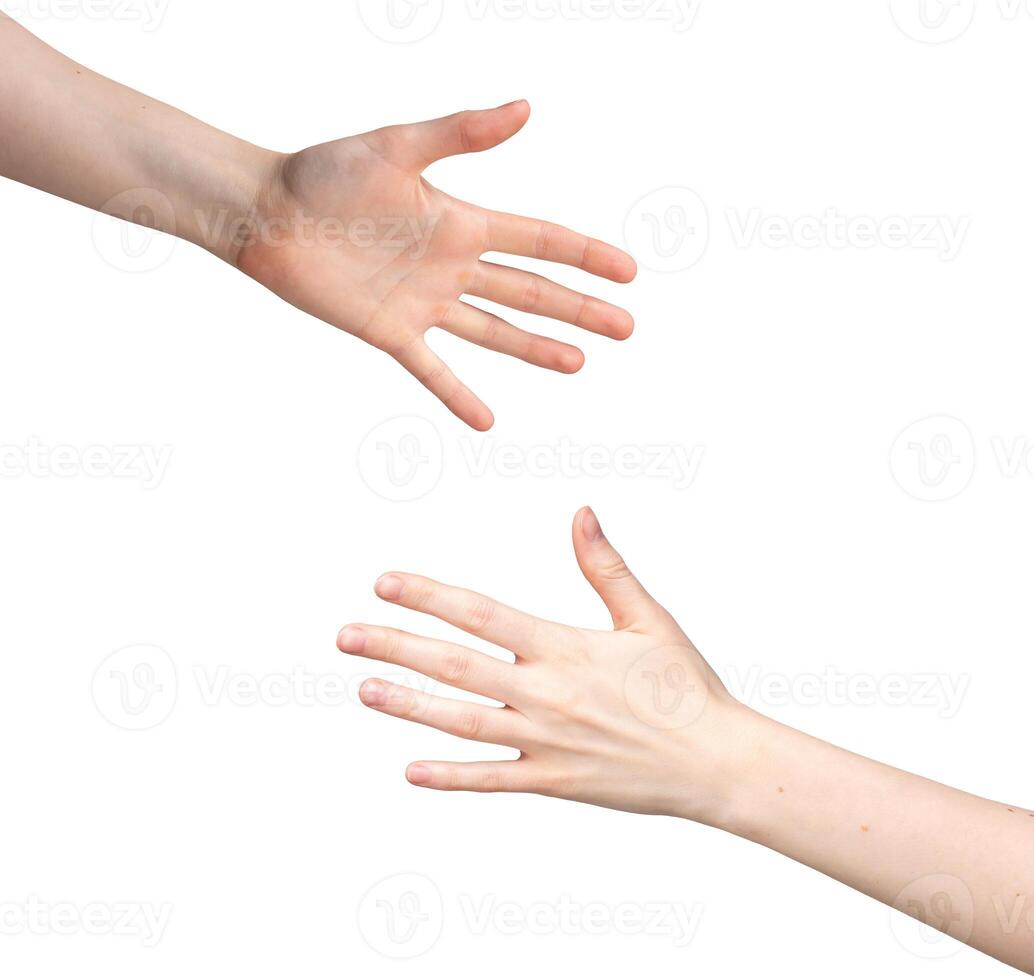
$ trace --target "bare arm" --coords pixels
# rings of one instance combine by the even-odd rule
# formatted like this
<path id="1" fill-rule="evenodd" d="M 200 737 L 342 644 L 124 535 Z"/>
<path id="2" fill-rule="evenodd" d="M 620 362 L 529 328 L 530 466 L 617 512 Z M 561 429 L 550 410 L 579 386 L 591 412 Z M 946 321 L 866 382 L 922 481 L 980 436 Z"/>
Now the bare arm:
<path id="1" fill-rule="evenodd" d="M 347 626 L 337 639 L 341 651 L 393 663 L 505 704 L 498 709 L 422 694 L 380 681 L 366 681 L 360 693 L 365 703 L 376 710 L 481 741 L 519 749 L 517 761 L 476 763 L 420 762 L 406 770 L 410 783 L 434 789 L 531 792 L 636 812 L 677 816 L 717 827 L 779 851 L 1016 967 L 1034 973 L 1034 916 L 1026 903 L 1034 893 L 1034 812 L 982 799 L 848 752 L 767 719 L 734 700 L 671 616 L 643 589 L 605 537 L 588 508 L 575 517 L 574 549 L 583 573 L 606 603 L 614 622 L 613 632 L 579 629 L 536 619 L 481 596 L 413 575 L 393 573 L 377 581 L 380 598 L 435 616 L 516 654 L 513 664 L 465 648 L 370 625 Z"/>
<path id="2" fill-rule="evenodd" d="M 1022 808 L 986 800 L 855 754 L 753 714 L 741 729 L 743 756 L 733 800 L 721 823 L 725 829 L 785 854 L 1013 966 L 1034 974 L 1034 917 L 1027 903 L 1034 894 L 1034 813 Z"/>
<path id="3" fill-rule="evenodd" d="M 176 109 L 156 101 L 80 66 L 38 40 L 6 15 L 0 17 L 0 174 L 85 206 L 133 221 L 143 217 L 136 208 L 149 209 L 161 229 L 203 246 L 228 261 L 235 255 L 227 235 L 213 235 L 216 216 L 224 209 L 238 218 L 251 212 L 261 188 L 275 170 L 280 155 L 259 148 L 217 130 Z"/>
<path id="4" fill-rule="evenodd" d="M 0 14 L 0 174 L 103 212 L 185 238 L 231 263 L 298 308 L 356 336 L 392 356 L 467 424 L 483 430 L 495 421 L 488 406 L 456 378 L 424 340 L 429 329 L 436 326 L 470 342 L 551 370 L 572 374 L 584 365 L 584 353 L 569 343 L 524 331 L 462 297 L 472 297 L 555 320 L 613 339 L 626 339 L 633 329 L 632 317 L 620 308 L 532 273 L 482 259 L 490 251 L 567 264 L 615 282 L 629 282 L 637 272 L 633 259 L 619 249 L 549 222 L 479 208 L 439 191 L 423 177 L 423 170 L 444 157 L 487 150 L 513 137 L 526 123 L 531 108 L 521 100 L 493 110 L 463 112 L 428 122 L 389 127 L 284 155 L 257 147 L 78 66 Z"/>

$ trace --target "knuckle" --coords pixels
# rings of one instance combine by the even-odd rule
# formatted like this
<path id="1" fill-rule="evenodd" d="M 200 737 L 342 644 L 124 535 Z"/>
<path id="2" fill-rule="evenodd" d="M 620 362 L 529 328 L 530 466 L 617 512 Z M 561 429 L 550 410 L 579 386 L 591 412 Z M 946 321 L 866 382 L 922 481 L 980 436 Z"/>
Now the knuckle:
<path id="1" fill-rule="evenodd" d="M 622 580 L 630 577 L 630 571 L 622 558 L 616 554 L 601 562 L 598 567 L 598 571 L 601 577 L 607 580 L 614 581 Z"/>
<path id="2" fill-rule="evenodd" d="M 457 651 L 452 651 L 445 655 L 441 663 L 439 680 L 454 687 L 460 685 L 468 678 L 471 666 L 469 657 Z"/>
<path id="3" fill-rule="evenodd" d="M 537 618 L 531 617 L 525 621 L 525 645 L 528 650 L 535 650 L 548 645 L 549 635 L 549 630 L 545 623 Z"/>
<path id="4" fill-rule="evenodd" d="M 542 298 L 542 285 L 533 278 L 525 288 L 522 302 L 525 309 L 533 313 L 540 306 Z"/>
<path id="5" fill-rule="evenodd" d="M 541 706 L 561 715 L 567 714 L 567 709 L 574 696 L 572 692 L 552 685 L 543 685 L 536 693 L 536 700 Z"/>
<path id="6" fill-rule="evenodd" d="M 435 306 L 431 313 L 431 320 L 436 325 L 442 325 L 452 320 L 455 315 L 458 299 L 454 299 L 441 302 Z"/>
<path id="7" fill-rule="evenodd" d="M 494 621 L 496 614 L 494 602 L 484 597 L 477 597 L 471 601 L 467 612 L 466 621 L 472 632 L 476 633 L 485 629 Z"/>
<path id="8" fill-rule="evenodd" d="M 421 705 L 415 693 L 410 689 L 396 685 L 391 691 L 389 703 L 393 705 L 397 714 L 401 717 L 417 719 L 422 713 Z"/>
<path id="9" fill-rule="evenodd" d="M 464 152 L 470 152 L 472 148 L 471 125 L 477 114 L 475 110 L 468 110 L 458 114 L 457 119 L 457 126 L 460 146 Z"/>
<path id="10" fill-rule="evenodd" d="M 400 634 L 394 630 L 385 630 L 381 637 L 381 651 L 383 660 L 388 663 L 397 664 L 402 652 L 402 639 Z"/>
<path id="11" fill-rule="evenodd" d="M 585 237 L 580 257 L 579 266 L 584 268 L 588 263 L 589 257 L 593 242 L 589 237 Z"/>
<path id="12" fill-rule="evenodd" d="M 535 245 L 535 256 L 540 259 L 544 259 L 549 256 L 552 243 L 555 237 L 556 232 L 556 228 L 548 222 L 542 222 L 539 227 Z"/>
<path id="13" fill-rule="evenodd" d="M 584 720 L 586 714 L 583 695 L 574 690 L 555 690 L 546 694 L 543 699 L 544 705 L 562 719 L 565 725 L 569 723 L 577 723 Z M 562 733 L 559 729 L 551 735 L 558 740 Z"/>
<path id="14" fill-rule="evenodd" d="M 450 791 L 463 790 L 464 784 L 460 770 L 456 766 L 451 766 L 442 774 L 441 781 L 441 785 L 443 789 Z"/>
<path id="15" fill-rule="evenodd" d="M 550 624 L 553 643 L 571 654 L 576 658 L 581 658 L 590 648 L 589 635 L 582 629 L 565 624 Z"/>
<path id="16" fill-rule="evenodd" d="M 363 143 L 377 156 L 390 156 L 393 151 L 397 151 L 399 147 L 404 141 L 397 128 L 388 126 L 364 134 L 362 138 Z M 297 156 L 292 161 L 295 165 L 304 158 Z"/>
<path id="17" fill-rule="evenodd" d="M 471 740 L 477 740 L 482 732 L 483 726 L 480 715 L 474 711 L 464 711 L 458 718 L 456 724 L 456 734 L 460 737 Z"/>
<path id="18" fill-rule="evenodd" d="M 586 295 L 582 295 L 580 298 L 577 312 L 574 321 L 575 325 L 583 327 L 589 307 L 590 298 Z"/>
<path id="19" fill-rule="evenodd" d="M 439 363 L 422 373 L 420 379 L 422 383 L 429 387 L 435 387 L 447 377 L 447 369 L 444 364 Z"/>
<path id="20" fill-rule="evenodd" d="M 419 609 L 424 609 L 430 607 L 433 603 L 435 592 L 434 586 L 425 580 L 417 580 L 415 581 L 407 580 L 406 585 L 414 605 Z"/>
<path id="21" fill-rule="evenodd" d="M 491 793 L 500 792 L 503 788 L 502 780 L 497 769 L 489 769 L 482 773 L 478 781 L 478 788 L 480 792 Z"/>
<path id="22" fill-rule="evenodd" d="M 390 356 L 400 362 L 404 362 L 421 338 L 421 334 L 409 335 L 393 335 L 380 345 L 382 350 Z M 376 313 L 368 321 L 364 332 L 369 330 L 376 320 Z"/>
<path id="23" fill-rule="evenodd" d="M 502 320 L 493 316 L 486 322 L 484 335 L 485 341 L 490 345 L 497 345 L 502 340 L 504 332 L 504 324 Z"/>
<path id="24" fill-rule="evenodd" d="M 529 335 L 521 338 L 519 349 L 519 353 L 522 359 L 534 363 L 545 358 L 547 350 L 534 335 Z"/>
<path id="25" fill-rule="evenodd" d="M 565 786 L 569 787 L 569 781 L 561 778 L 559 774 L 548 772 L 538 772 L 529 783 L 528 787 L 529 791 L 545 796 L 557 796 L 562 795 L 562 791 Z"/>

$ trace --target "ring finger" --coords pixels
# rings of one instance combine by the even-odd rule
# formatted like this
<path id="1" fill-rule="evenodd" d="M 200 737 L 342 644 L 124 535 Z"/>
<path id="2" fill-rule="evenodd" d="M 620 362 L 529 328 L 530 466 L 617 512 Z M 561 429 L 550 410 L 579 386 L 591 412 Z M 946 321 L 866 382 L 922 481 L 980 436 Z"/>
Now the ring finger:
<path id="1" fill-rule="evenodd" d="M 527 332 L 488 312 L 459 301 L 453 306 L 448 315 L 438 325 L 454 335 L 488 349 L 514 357 L 536 366 L 565 373 L 574 373 L 584 365 L 584 356 L 578 348 L 556 340 Z"/>
<path id="2" fill-rule="evenodd" d="M 383 713 L 421 724 L 465 739 L 518 748 L 527 743 L 527 734 L 522 723 L 527 724 L 521 715 L 512 708 L 497 708 L 425 694 L 377 679 L 370 679 L 363 684 L 358 693 L 364 704 Z"/>
<path id="3" fill-rule="evenodd" d="M 428 638 L 389 628 L 352 625 L 342 630 L 338 638 L 338 647 L 342 652 L 408 668 L 447 685 L 507 703 L 513 697 L 515 668 L 511 664 L 456 644 Z"/>
<path id="4" fill-rule="evenodd" d="M 550 317 L 614 339 L 625 339 L 631 335 L 634 325 L 631 315 L 622 309 L 595 298 L 577 292 L 536 274 L 487 262 L 480 260 L 474 282 L 469 291 L 472 295 L 524 312 Z"/>

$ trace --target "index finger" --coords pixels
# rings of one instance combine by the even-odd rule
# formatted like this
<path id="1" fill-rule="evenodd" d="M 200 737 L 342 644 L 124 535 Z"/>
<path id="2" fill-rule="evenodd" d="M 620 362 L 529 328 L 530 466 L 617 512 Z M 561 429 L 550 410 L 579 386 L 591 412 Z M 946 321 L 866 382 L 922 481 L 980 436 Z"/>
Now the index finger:
<path id="1" fill-rule="evenodd" d="M 586 236 L 551 222 L 498 212 L 489 212 L 489 250 L 565 264 L 613 281 L 626 283 L 635 278 L 637 268 L 635 260 L 625 252 L 604 242 Z"/>
<path id="2" fill-rule="evenodd" d="M 520 655 L 532 650 L 547 624 L 537 618 L 509 607 L 478 593 L 440 583 L 425 577 L 400 573 L 389 573 L 378 579 L 374 590 L 380 598 L 417 611 L 429 614 L 473 635 Z"/>

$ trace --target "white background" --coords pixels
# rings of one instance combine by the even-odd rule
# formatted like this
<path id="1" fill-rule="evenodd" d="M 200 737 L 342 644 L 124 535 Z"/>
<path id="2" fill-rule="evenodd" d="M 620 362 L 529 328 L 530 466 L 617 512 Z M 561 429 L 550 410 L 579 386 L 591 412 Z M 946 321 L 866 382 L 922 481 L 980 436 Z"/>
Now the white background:
<path id="1" fill-rule="evenodd" d="M 1008 973 L 980 954 L 927 946 L 912 922 L 814 872 L 714 830 L 529 797 L 441 795 L 407 786 L 403 767 L 415 758 L 480 758 L 493 751 L 368 712 L 353 697 L 365 665 L 335 652 L 337 628 L 364 619 L 451 637 L 450 629 L 378 603 L 370 588 L 378 573 L 395 567 L 465 584 L 542 615 L 588 626 L 607 621 L 570 554 L 569 518 L 590 502 L 627 559 L 741 696 L 780 720 L 857 751 L 992 798 L 1031 804 L 1029 729 L 1034 462 L 1030 272 L 1034 203 L 1029 132 L 1034 16 L 1006 2 L 918 3 L 708 2 L 687 26 L 671 1 L 558 0 L 418 4 L 409 30 L 393 36 L 377 3 L 97 0 L 4 0 L 4 8 L 73 58 L 259 144 L 286 150 L 380 126 L 528 97 L 534 113 L 524 133 L 491 154 L 439 164 L 431 180 L 482 205 L 550 218 L 632 248 L 642 268 L 634 285 L 597 288 L 635 313 L 638 331 L 625 345 L 581 336 L 589 361 L 578 377 L 553 376 L 443 337 L 431 340 L 497 412 L 489 436 L 469 433 L 384 355 L 299 313 L 194 247 L 131 235 L 128 255 L 113 222 L 7 181 L 2 186 L 0 377 L 3 817 L 0 966 L 9 977 L 409 977 L 490 970 L 499 979 L 585 970 L 602 977 L 751 975 L 968 977 Z M 30 928 L 33 900 L 77 917 L 130 904 L 172 911 L 159 943 L 101 928 Z M 692 941 L 618 922 L 656 906 L 699 917 Z M 113 473 L 102 452 L 167 454 L 158 485 Z M 637 452 L 669 461 L 676 446 L 699 462 L 689 486 L 636 461 Z M 601 906 L 574 929 L 549 924 L 564 903 Z M 290 674 L 321 681 L 321 696 L 277 695 Z M 905 698 L 864 694 L 872 680 L 904 683 Z M 850 223 L 851 235 L 815 225 L 829 211 Z M 223 683 L 237 676 L 266 684 L 264 696 Z M 930 224 L 963 232 L 954 245 L 923 231 Z M 591 464 L 556 457 L 592 446 Z M 584 288 L 580 272 L 553 273 Z"/>

